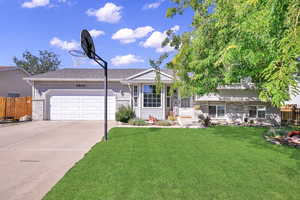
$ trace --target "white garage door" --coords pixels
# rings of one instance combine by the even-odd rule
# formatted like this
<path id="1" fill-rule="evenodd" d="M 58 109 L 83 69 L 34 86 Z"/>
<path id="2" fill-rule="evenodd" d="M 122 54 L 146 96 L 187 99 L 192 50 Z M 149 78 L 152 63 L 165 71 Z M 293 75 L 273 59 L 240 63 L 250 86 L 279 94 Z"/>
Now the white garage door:
<path id="1" fill-rule="evenodd" d="M 104 96 L 50 96 L 50 120 L 104 120 Z M 115 96 L 108 96 L 108 120 L 115 120 L 116 104 Z"/>

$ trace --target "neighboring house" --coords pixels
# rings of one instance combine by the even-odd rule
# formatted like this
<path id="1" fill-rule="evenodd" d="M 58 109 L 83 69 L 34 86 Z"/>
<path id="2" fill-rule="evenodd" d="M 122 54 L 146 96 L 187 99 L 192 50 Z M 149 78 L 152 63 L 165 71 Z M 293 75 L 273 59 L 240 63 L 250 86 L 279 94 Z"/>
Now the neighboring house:
<path id="1" fill-rule="evenodd" d="M 5 66 L 0 66 L 0 97 L 16 97 L 31 96 L 31 90 L 32 92 L 31 85 L 26 81 L 22 79 L 31 75 L 23 69 L 22 68 Z"/>
<path id="2" fill-rule="evenodd" d="M 219 87 L 219 94 L 199 97 L 182 98 L 175 92 L 171 97 L 170 86 L 173 80 L 173 71 L 164 69 L 160 71 L 160 78 L 163 85 L 160 93 L 156 93 L 156 76 L 157 72 L 152 68 L 148 69 L 108 69 L 109 80 L 108 87 L 109 91 L 108 104 L 108 120 L 115 120 L 115 113 L 120 105 L 129 105 L 133 107 L 138 118 L 147 119 L 150 115 L 160 119 L 166 119 L 171 112 L 181 116 L 191 116 L 196 119 L 199 114 L 209 116 L 215 120 L 224 121 L 239 121 L 252 120 L 266 122 L 272 122 L 279 121 L 279 111 L 269 104 L 261 102 L 258 98 L 254 89 L 251 85 L 242 83 L 229 86 Z M 33 96 L 33 119 L 38 120 L 100 120 L 104 119 L 104 111 L 103 106 L 104 98 L 103 81 L 104 79 L 103 70 L 97 69 L 63 69 L 29 77 L 24 79 L 32 82 Z"/>
<path id="3" fill-rule="evenodd" d="M 296 104 L 299 109 L 300 107 L 300 95 L 299 91 L 297 95 L 297 93 L 292 94 L 294 93 L 290 92 L 291 98 L 291 100 L 286 103 L 289 104 Z M 298 77 L 298 89 L 300 92 L 300 77 Z"/>
<path id="4" fill-rule="evenodd" d="M 280 111 L 269 103 L 262 102 L 258 97 L 258 93 L 257 93 L 253 84 L 249 83 L 245 83 L 241 82 L 241 83 L 234 84 L 226 86 L 222 86 L 218 87 L 218 93 L 199 97 L 196 96 L 193 103 L 200 106 L 200 114 L 203 113 L 208 116 L 214 121 L 233 123 L 249 122 L 253 121 L 255 123 L 280 124 Z"/>

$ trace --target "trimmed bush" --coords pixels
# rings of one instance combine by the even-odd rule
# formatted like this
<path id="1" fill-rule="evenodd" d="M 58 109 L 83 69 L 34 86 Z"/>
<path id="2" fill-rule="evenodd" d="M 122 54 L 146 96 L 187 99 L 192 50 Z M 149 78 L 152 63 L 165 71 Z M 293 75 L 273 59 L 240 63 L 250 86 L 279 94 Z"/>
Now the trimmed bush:
<path id="1" fill-rule="evenodd" d="M 124 123 L 128 123 L 129 120 L 134 118 L 135 117 L 135 113 L 133 109 L 129 106 L 121 106 L 116 113 L 116 120 Z"/>
<path id="2" fill-rule="evenodd" d="M 131 125 L 138 126 L 143 126 L 148 124 L 143 120 L 141 119 L 132 119 L 130 120 L 129 121 L 130 126 Z"/>
<path id="3" fill-rule="evenodd" d="M 290 131 L 294 131 L 293 130 L 291 127 L 275 128 L 271 127 L 265 134 L 265 136 L 273 137 L 280 136 L 287 136 Z"/>
<path id="4" fill-rule="evenodd" d="M 162 126 L 171 126 L 171 123 L 169 121 L 163 120 L 162 121 L 158 121 L 157 124 L 157 125 Z"/>

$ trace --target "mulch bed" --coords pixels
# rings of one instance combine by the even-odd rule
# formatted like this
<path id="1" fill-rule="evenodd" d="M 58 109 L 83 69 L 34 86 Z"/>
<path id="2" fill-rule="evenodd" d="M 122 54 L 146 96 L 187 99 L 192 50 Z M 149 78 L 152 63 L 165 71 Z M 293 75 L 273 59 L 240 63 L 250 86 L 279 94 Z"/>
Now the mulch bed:
<path id="1" fill-rule="evenodd" d="M 287 136 L 265 136 L 266 141 L 270 142 L 277 145 L 285 145 L 293 147 L 298 148 L 300 149 L 300 131 L 292 131 L 288 133 Z"/>

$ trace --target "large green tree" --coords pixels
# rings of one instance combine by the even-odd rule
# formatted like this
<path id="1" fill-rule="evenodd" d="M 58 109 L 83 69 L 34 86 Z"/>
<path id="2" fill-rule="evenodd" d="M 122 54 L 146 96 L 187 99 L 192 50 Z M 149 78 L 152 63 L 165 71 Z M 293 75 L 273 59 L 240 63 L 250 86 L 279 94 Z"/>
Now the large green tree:
<path id="1" fill-rule="evenodd" d="M 299 73 L 300 43 L 300 0 L 171 0 L 174 4 L 174 8 L 169 8 L 167 12 L 167 17 L 172 17 L 178 14 L 184 14 L 186 8 L 193 9 L 194 16 L 191 25 L 194 30 L 175 36 L 170 33 L 170 38 L 165 41 L 164 46 L 168 43 L 178 48 L 178 52 L 168 66 L 176 71 L 178 79 L 176 80 L 175 85 L 185 91 L 190 91 L 201 95 L 213 92 L 217 92 L 218 85 L 227 84 L 238 82 L 243 78 L 247 77 L 251 77 L 258 90 L 260 99 L 267 102 L 271 102 L 275 106 L 281 106 L 284 102 L 290 98 L 289 93 L 289 88 L 298 93 L 297 83 L 295 74 Z"/>
<path id="2" fill-rule="evenodd" d="M 57 54 L 45 50 L 43 51 L 39 51 L 39 56 L 36 56 L 31 53 L 32 52 L 26 51 L 22 54 L 23 59 L 19 59 L 16 57 L 14 57 L 13 60 L 17 67 L 23 68 L 24 69 L 28 72 L 33 75 L 36 74 L 44 73 L 49 71 L 53 71 L 57 70 L 61 62 Z"/>

